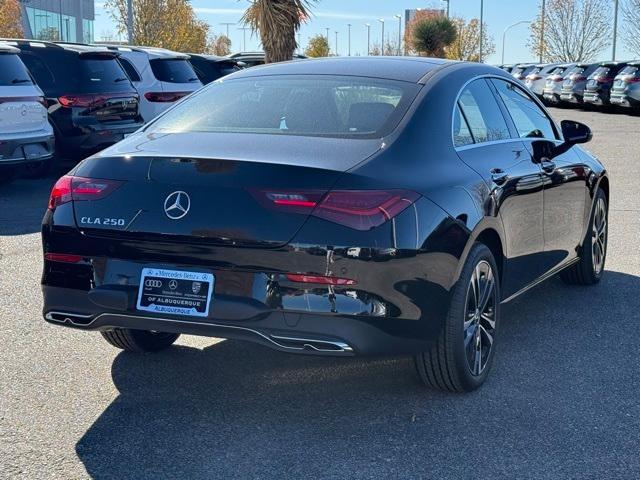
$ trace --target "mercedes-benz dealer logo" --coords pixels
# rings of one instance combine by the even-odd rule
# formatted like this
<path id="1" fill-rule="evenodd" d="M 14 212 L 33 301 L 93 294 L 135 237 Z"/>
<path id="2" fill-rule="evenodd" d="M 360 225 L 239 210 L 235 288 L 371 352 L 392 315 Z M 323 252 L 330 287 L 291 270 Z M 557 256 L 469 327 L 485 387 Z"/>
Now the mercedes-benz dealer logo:
<path id="1" fill-rule="evenodd" d="M 185 191 L 177 191 L 170 194 L 166 199 L 164 203 L 164 210 L 167 217 L 173 220 L 177 220 L 186 216 L 190 208 L 190 197 Z"/>

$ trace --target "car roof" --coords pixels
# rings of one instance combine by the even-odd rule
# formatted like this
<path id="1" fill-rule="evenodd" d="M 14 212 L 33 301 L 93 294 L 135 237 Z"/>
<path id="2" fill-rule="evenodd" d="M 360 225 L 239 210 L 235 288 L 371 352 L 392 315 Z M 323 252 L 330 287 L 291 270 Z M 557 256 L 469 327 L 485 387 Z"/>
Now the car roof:
<path id="1" fill-rule="evenodd" d="M 2 42 L 0 42 L 0 54 L 16 54 L 20 52 L 21 51 L 17 48 Z"/>
<path id="2" fill-rule="evenodd" d="M 0 39 L 0 42 L 6 43 L 19 49 L 29 47 L 52 49 L 74 53 L 80 55 L 95 53 L 108 53 L 111 51 L 106 47 L 102 46 L 63 42 L 54 42 L 29 39 Z"/>
<path id="3" fill-rule="evenodd" d="M 607 67 L 620 66 L 627 65 L 628 62 L 620 61 L 622 62 L 614 61 L 606 61 L 599 64 L 601 66 Z"/>
<path id="4" fill-rule="evenodd" d="M 223 56 L 219 56 L 208 54 L 199 54 L 189 53 L 188 55 L 191 57 L 196 57 L 204 59 L 209 61 L 216 62 L 228 62 L 237 63 L 236 59 Z"/>
<path id="5" fill-rule="evenodd" d="M 368 56 L 366 57 L 339 57 L 308 59 L 262 65 L 243 70 L 239 73 L 233 74 L 235 79 L 240 75 L 244 77 L 275 75 L 337 75 L 382 78 L 417 83 L 428 73 L 447 65 L 460 64 L 465 63 L 435 58 L 417 57 L 400 57 Z M 487 68 L 496 68 L 487 66 Z"/>
<path id="6" fill-rule="evenodd" d="M 112 51 L 123 52 L 138 52 L 147 54 L 150 59 L 188 59 L 190 55 L 162 48 L 141 46 L 108 45 L 96 44 L 96 46 L 103 46 Z"/>

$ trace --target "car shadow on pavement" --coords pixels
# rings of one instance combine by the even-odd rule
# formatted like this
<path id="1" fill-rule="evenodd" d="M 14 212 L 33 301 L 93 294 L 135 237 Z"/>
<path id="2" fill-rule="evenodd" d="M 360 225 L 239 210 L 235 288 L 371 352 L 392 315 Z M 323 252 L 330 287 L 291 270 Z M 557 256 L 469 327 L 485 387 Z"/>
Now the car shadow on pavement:
<path id="1" fill-rule="evenodd" d="M 640 420 L 640 407 L 632 391 L 639 385 L 636 335 L 640 309 L 640 277 L 609 271 L 598 287 L 568 287 L 555 278 L 532 291 L 529 295 L 504 306 L 500 346 L 492 374 L 484 387 L 466 396 L 434 392 L 421 387 L 411 359 L 337 359 L 287 355 L 241 341 L 222 341 L 202 350 L 178 345 L 160 354 L 118 354 L 112 365 L 112 378 L 120 394 L 78 441 L 75 450 L 91 478 L 377 478 L 464 477 L 485 478 L 491 476 L 569 478 L 582 472 L 610 474 L 625 464 L 623 459 L 608 452 L 633 452 Z"/>

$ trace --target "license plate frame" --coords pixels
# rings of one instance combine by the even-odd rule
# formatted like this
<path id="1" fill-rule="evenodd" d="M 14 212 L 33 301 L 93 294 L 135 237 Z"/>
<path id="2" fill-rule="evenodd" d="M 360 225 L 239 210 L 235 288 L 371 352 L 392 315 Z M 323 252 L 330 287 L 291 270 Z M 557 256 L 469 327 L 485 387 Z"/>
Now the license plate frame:
<path id="1" fill-rule="evenodd" d="M 194 317 L 207 317 L 212 303 L 213 293 L 215 286 L 215 276 L 211 273 L 160 268 L 143 268 L 140 275 L 140 282 L 136 306 L 137 310 L 159 314 L 167 314 Z"/>

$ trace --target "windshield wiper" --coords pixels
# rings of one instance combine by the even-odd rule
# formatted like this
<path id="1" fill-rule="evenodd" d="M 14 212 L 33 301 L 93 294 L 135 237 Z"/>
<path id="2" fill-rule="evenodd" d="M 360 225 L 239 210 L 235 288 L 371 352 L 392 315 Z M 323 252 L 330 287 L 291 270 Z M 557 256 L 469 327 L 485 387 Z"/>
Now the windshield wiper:
<path id="1" fill-rule="evenodd" d="M 125 77 L 120 77 L 122 78 L 118 78 L 114 80 L 114 83 L 118 83 L 121 82 L 126 81 L 129 79 Z"/>
<path id="2" fill-rule="evenodd" d="M 31 82 L 31 80 L 29 79 L 21 79 L 15 78 L 17 79 L 13 79 L 11 83 L 13 84 L 24 83 Z"/>
<path id="3" fill-rule="evenodd" d="M 199 79 L 196 77 L 191 77 L 193 78 L 189 78 L 188 81 L 191 82 L 196 81 Z"/>

